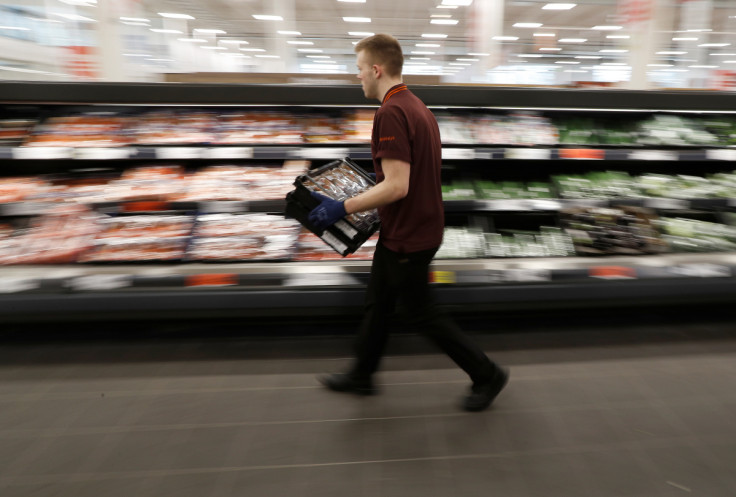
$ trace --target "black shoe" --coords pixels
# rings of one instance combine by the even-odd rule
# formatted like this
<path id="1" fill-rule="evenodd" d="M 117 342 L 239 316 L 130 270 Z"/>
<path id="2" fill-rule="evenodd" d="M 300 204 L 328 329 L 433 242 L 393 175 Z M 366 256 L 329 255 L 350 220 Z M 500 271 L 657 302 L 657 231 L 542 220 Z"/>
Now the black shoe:
<path id="1" fill-rule="evenodd" d="M 468 411 L 481 411 L 489 407 L 498 394 L 502 391 L 509 379 L 509 371 L 504 368 L 499 368 L 493 377 L 489 382 L 485 383 L 473 384 L 471 394 L 466 397 L 463 404 L 464 409 Z"/>
<path id="2" fill-rule="evenodd" d="M 374 395 L 377 391 L 370 379 L 354 379 L 351 375 L 342 373 L 334 373 L 336 374 L 325 375 L 318 378 L 321 383 L 329 389 L 338 392 L 349 392 L 361 395 Z"/>

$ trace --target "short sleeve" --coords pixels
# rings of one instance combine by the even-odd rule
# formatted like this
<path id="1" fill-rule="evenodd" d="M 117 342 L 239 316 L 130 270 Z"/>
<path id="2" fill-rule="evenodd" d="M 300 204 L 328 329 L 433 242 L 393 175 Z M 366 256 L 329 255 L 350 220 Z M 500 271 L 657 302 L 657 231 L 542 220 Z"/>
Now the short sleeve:
<path id="1" fill-rule="evenodd" d="M 409 127 L 406 116 L 398 107 L 389 107 L 380 112 L 376 115 L 375 126 L 375 135 L 376 147 L 374 153 L 374 158 L 387 158 L 400 160 L 411 163 L 411 144 L 409 134 Z"/>

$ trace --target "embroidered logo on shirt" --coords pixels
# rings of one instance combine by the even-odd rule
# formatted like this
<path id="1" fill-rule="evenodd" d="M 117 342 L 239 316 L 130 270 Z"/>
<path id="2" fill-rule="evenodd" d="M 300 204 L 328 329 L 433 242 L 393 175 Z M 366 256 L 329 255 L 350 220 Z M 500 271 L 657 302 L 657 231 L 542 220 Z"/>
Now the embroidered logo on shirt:
<path id="1" fill-rule="evenodd" d="M 389 136 L 385 137 L 380 137 L 379 140 L 381 142 L 389 141 L 393 141 L 395 140 L 395 136 Z"/>

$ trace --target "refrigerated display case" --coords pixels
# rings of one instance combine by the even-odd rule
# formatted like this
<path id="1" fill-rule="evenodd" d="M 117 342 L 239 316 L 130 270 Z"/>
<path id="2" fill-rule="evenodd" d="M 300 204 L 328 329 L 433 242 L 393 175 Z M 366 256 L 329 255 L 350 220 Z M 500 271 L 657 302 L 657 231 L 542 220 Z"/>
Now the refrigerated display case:
<path id="1" fill-rule="evenodd" d="M 284 220 L 285 196 L 298 175 L 346 156 L 370 170 L 369 117 L 378 105 L 365 100 L 358 86 L 335 86 L 47 83 L 0 83 L 0 119 L 15 131 L 0 144 L 0 319 L 55 319 L 117 315 L 124 318 L 197 315 L 312 315 L 359 312 L 375 236 L 355 254 L 342 258 L 291 220 Z M 443 134 L 443 192 L 448 226 L 444 243 L 431 269 L 439 301 L 458 312 L 521 307 L 619 305 L 731 300 L 736 294 L 736 236 L 732 214 L 736 201 L 732 130 L 736 130 L 736 97 L 728 93 L 422 86 L 411 88 L 437 114 Z"/>

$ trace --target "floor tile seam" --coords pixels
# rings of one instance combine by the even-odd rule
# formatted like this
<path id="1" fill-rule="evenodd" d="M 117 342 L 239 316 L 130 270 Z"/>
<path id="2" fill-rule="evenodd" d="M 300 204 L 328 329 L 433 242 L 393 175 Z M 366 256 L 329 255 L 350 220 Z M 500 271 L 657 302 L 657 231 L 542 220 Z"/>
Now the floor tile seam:
<path id="1" fill-rule="evenodd" d="M 258 427 L 269 427 L 295 425 L 309 425 L 334 423 L 379 422 L 399 420 L 448 418 L 469 416 L 474 417 L 482 414 L 455 411 L 442 413 L 354 418 L 307 419 L 242 421 L 213 423 L 193 423 L 162 425 L 136 425 L 78 428 L 20 429 L 0 430 L 0 440 L 48 438 L 93 435 L 109 435 L 129 433 L 140 433 L 162 431 L 179 431 Z M 487 412 L 491 417 L 494 413 L 503 415 L 568 413 L 582 411 L 599 411 L 603 413 L 614 413 L 618 409 L 644 408 L 657 409 L 663 404 L 661 399 L 645 399 L 618 402 L 594 403 L 518 408 L 495 407 Z M 687 403 L 683 403 L 681 399 L 675 399 L 676 405 L 703 405 L 702 397 L 691 397 Z"/>
<path id="2" fill-rule="evenodd" d="M 420 462 L 484 459 L 510 459 L 528 457 L 593 454 L 637 450 L 644 450 L 690 446 L 693 442 L 689 436 L 683 436 L 645 442 L 639 441 L 624 441 L 611 444 L 584 444 L 571 446 L 497 452 L 493 453 L 453 454 L 404 458 L 322 462 L 318 463 L 302 463 L 275 465 L 262 465 L 169 469 L 100 472 L 21 475 L 0 475 L 0 485 L 11 486 L 24 486 L 41 483 L 49 484 L 115 480 L 230 473 L 235 472 L 310 469 L 329 467 L 337 467 L 355 465 L 394 464 Z M 720 445 L 728 445 L 720 438 Z M 715 440 L 711 445 L 719 445 Z"/>
<path id="3" fill-rule="evenodd" d="M 26 401 L 51 400 L 67 400 L 84 399 L 97 396 L 113 398 L 118 397 L 192 394 L 272 391 L 293 390 L 306 390 L 323 388 L 316 381 L 314 385 L 273 386 L 263 387 L 243 387 L 148 389 L 107 391 L 93 390 L 77 392 L 0 393 L 0 402 L 11 402 L 16 403 Z M 526 381 L 539 381 L 573 379 L 580 379 L 580 373 L 526 376 L 522 373 L 516 373 L 518 368 L 514 368 L 513 382 Z M 401 386 L 434 385 L 468 383 L 468 379 L 449 379 L 445 380 L 402 382 L 380 382 L 384 387 Z M 629 377 L 638 377 L 638 373 L 628 370 L 624 372 L 594 374 L 586 373 L 585 378 L 590 379 Z M 406 370 L 410 372 L 435 372 L 438 370 Z M 453 371 L 451 368 L 446 371 Z"/>
<path id="4" fill-rule="evenodd" d="M 563 347 L 551 349 L 542 348 L 492 349 L 484 350 L 490 356 L 522 353 L 526 356 L 532 356 L 536 354 L 547 354 L 547 359 L 533 365 L 554 367 L 558 364 L 567 363 L 578 365 L 595 364 L 600 362 L 609 363 L 613 361 L 630 362 L 653 361 L 667 361 L 677 356 L 678 360 L 698 361 L 706 356 L 723 356 L 722 360 L 730 362 L 730 356 L 736 355 L 736 351 L 713 345 L 706 350 L 686 351 L 667 351 L 662 344 L 654 344 L 634 345 L 628 346 L 632 352 L 646 352 L 640 347 L 655 347 L 656 354 L 630 355 L 623 355 L 619 357 L 611 357 L 611 347 L 591 347 L 575 348 Z M 352 360 L 351 356 L 339 357 L 304 357 L 298 358 L 282 357 L 267 359 L 250 358 L 213 360 L 209 361 L 221 364 L 229 363 L 239 365 L 248 360 L 255 368 L 272 365 L 274 360 L 283 363 L 294 363 L 343 362 Z M 445 360 L 444 354 L 390 354 L 385 357 L 386 361 Z M 129 372 L 131 364 L 92 363 L 71 365 L 62 363 L 57 367 L 69 367 L 85 369 L 103 366 L 109 369 L 122 368 Z M 580 356 L 589 355 L 596 350 L 604 352 L 606 356 L 591 360 L 571 360 L 569 354 L 572 350 Z M 192 366 L 190 361 L 167 362 L 166 364 L 177 370 L 176 363 L 186 368 Z M 36 370 L 31 366 L 23 366 L 12 371 L 14 376 L 23 371 Z M 663 344 L 680 349 L 689 344 Z M 515 365 L 512 361 L 511 366 L 522 367 L 530 365 L 527 361 Z M 6 372 L 0 366 L 0 381 Z M 151 362 L 141 364 L 142 367 L 149 367 Z M 44 364 L 41 369 L 54 367 Z M 560 352 L 564 357 L 553 357 Z M 397 372 L 405 369 L 396 369 Z M 53 368 L 55 372 L 59 368 Z"/>

